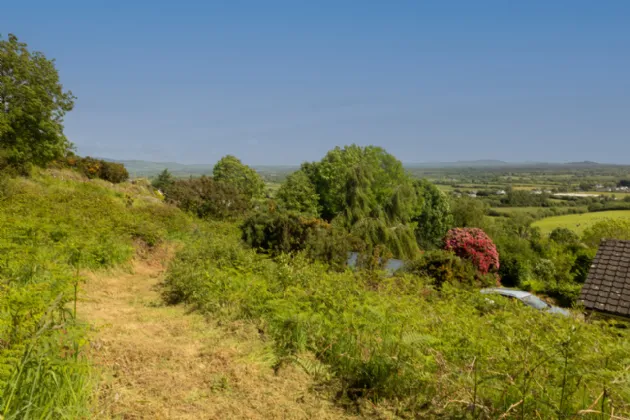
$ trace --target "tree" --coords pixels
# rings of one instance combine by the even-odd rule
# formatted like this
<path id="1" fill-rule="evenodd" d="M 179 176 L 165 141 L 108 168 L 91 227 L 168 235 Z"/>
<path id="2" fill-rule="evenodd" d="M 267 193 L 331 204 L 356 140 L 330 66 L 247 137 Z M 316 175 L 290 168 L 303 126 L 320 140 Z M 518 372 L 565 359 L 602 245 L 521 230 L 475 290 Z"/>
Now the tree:
<path id="1" fill-rule="evenodd" d="M 453 200 L 451 207 L 453 218 L 453 225 L 457 227 L 470 227 L 481 228 L 485 227 L 485 219 L 487 207 L 484 201 L 475 199 L 470 197 L 461 197 Z"/>
<path id="2" fill-rule="evenodd" d="M 174 180 L 172 174 L 165 168 L 152 182 L 152 186 L 157 189 L 165 193 L 169 187 L 173 184 Z"/>
<path id="3" fill-rule="evenodd" d="M 422 248 L 435 248 L 441 246 L 443 239 L 448 231 L 453 225 L 453 219 L 448 198 L 438 187 L 426 180 L 415 181 L 414 185 L 418 198 L 418 210 L 412 219 L 416 224 L 415 233 L 417 241 Z"/>
<path id="4" fill-rule="evenodd" d="M 584 231 L 582 239 L 585 244 L 594 248 L 598 246 L 602 239 L 609 239 L 630 240 L 630 220 L 612 219 L 604 220 L 596 223 Z"/>
<path id="5" fill-rule="evenodd" d="M 414 234 L 412 218 L 418 209 L 418 198 L 411 178 L 403 169 L 401 162 L 380 147 L 351 145 L 329 151 L 321 161 L 303 164 L 301 169 L 309 178 L 319 197 L 322 218 L 350 232 L 364 242 L 366 252 L 371 253 L 381 244 L 387 248 L 378 252 L 389 252 L 399 258 L 413 257 L 418 249 Z"/>
<path id="6" fill-rule="evenodd" d="M 405 172 L 400 161 L 380 147 L 371 146 L 363 147 L 351 145 L 343 148 L 338 147 L 328 152 L 321 161 L 302 165 L 302 170 L 308 176 L 320 198 L 322 217 L 326 220 L 331 220 L 341 214 L 349 211 L 356 211 L 364 213 L 384 212 L 389 203 L 389 210 L 398 214 L 390 214 L 390 218 L 408 219 L 412 216 L 410 202 L 399 202 L 397 206 L 392 206 L 392 197 L 396 194 L 412 185 L 411 179 Z"/>
<path id="7" fill-rule="evenodd" d="M 239 159 L 231 155 L 226 155 L 217 162 L 213 169 L 213 178 L 217 181 L 232 185 L 244 194 L 251 199 L 258 199 L 263 197 L 264 193 L 264 182 L 260 175 L 255 170 L 248 166 L 243 164 Z"/>
<path id="8" fill-rule="evenodd" d="M 496 271 L 500 268 L 499 259 L 499 255 L 493 242 L 483 230 L 475 228 L 456 228 L 448 231 L 445 241 L 445 249 L 454 252 L 459 258 L 469 259 L 481 274 L 487 274 L 492 271 Z"/>
<path id="9" fill-rule="evenodd" d="M 289 175 L 286 180 L 281 186 L 277 192 L 276 197 L 281 207 L 287 210 L 313 216 L 319 216 L 319 196 L 316 192 L 314 187 L 307 175 L 301 170 Z"/>
<path id="10" fill-rule="evenodd" d="M 41 52 L 29 52 L 25 43 L 21 43 L 14 35 L 10 34 L 7 40 L 0 40 L 0 148 L 7 165 L 20 166 L 26 164 L 45 165 L 64 156 L 71 146 L 63 132 L 63 119 L 66 113 L 73 109 L 75 98 L 70 91 L 64 91 L 53 60 L 48 60 Z"/>

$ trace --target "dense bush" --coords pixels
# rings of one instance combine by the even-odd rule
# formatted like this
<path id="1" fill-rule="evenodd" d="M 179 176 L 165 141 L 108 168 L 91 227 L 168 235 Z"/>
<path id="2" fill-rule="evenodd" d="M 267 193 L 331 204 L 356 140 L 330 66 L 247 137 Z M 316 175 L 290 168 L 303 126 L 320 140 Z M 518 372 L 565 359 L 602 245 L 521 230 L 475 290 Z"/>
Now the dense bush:
<path id="1" fill-rule="evenodd" d="M 115 183 L 120 183 L 129 179 L 129 175 L 123 164 L 101 160 L 89 157 L 81 157 L 70 155 L 66 161 L 68 166 L 75 168 L 89 178 L 96 178 Z"/>
<path id="2" fill-rule="evenodd" d="M 276 357 L 275 366 L 294 361 L 325 383 L 337 388 L 340 402 L 351 400 L 360 403 L 354 407 L 374 407 L 382 413 L 390 409 L 391 417 L 416 418 L 564 418 L 588 416 L 583 410 L 593 410 L 595 416 L 630 416 L 630 385 L 626 370 L 630 360 L 630 343 L 626 331 L 538 312 L 521 304 L 499 298 L 488 300 L 477 292 L 464 292 L 444 284 L 439 294 L 428 289 L 423 279 L 409 274 L 382 279 L 377 283 L 360 273 L 335 273 L 301 258 L 277 257 L 274 261 L 239 246 L 238 237 L 230 233 L 209 235 L 201 230 L 199 237 L 178 253 L 167 274 L 164 286 L 164 297 L 172 301 L 185 301 L 224 319 L 250 319 L 258 325 L 262 334 L 274 343 Z M 360 404 L 368 399 L 372 404 Z"/>
<path id="3" fill-rule="evenodd" d="M 529 279 L 529 264 L 527 260 L 517 255 L 512 255 L 508 253 L 501 253 L 500 266 L 498 273 L 502 285 L 506 287 L 514 287 L 518 288 L 522 286 L 525 281 Z"/>
<path id="4" fill-rule="evenodd" d="M 311 258 L 327 262 L 337 268 L 344 267 L 350 251 L 356 251 L 359 246 L 358 240 L 353 238 L 342 229 L 336 229 L 324 220 L 294 212 L 274 211 L 264 211 L 253 214 L 241 224 L 242 238 L 246 244 L 255 249 L 263 250 L 273 254 L 286 253 L 292 253 L 303 251 Z"/>
<path id="5" fill-rule="evenodd" d="M 163 185 L 165 197 L 168 202 L 174 204 L 183 210 L 199 217 L 220 220 L 237 218 L 242 216 L 251 208 L 250 200 L 238 188 L 231 184 L 217 181 L 210 177 L 202 176 L 203 177 L 172 181 L 167 185 Z"/>
<path id="6" fill-rule="evenodd" d="M 417 259 L 406 264 L 405 271 L 421 277 L 426 277 L 430 283 L 440 288 L 447 283 L 453 286 L 470 288 L 474 287 L 495 286 L 497 282 L 495 277 L 491 275 L 484 275 L 479 273 L 471 261 L 458 257 L 452 251 L 434 250 L 426 253 Z"/>
<path id="7" fill-rule="evenodd" d="M 470 260 L 479 272 L 484 275 L 498 270 L 500 266 L 498 253 L 496 247 L 491 239 L 483 230 L 475 228 L 456 228 L 449 230 L 446 236 L 444 248 L 455 253 L 459 257 Z"/>
<path id="8" fill-rule="evenodd" d="M 557 243 L 567 245 L 574 244 L 578 243 L 580 239 L 578 235 L 570 229 L 564 228 L 556 228 L 550 233 L 549 239 Z"/>

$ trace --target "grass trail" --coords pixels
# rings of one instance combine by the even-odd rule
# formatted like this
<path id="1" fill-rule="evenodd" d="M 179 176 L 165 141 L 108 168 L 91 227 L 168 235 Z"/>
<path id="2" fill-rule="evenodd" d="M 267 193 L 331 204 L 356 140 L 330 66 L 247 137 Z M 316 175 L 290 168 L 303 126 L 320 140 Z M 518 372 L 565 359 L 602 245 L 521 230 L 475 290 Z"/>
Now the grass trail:
<path id="1" fill-rule="evenodd" d="M 165 268 L 159 261 L 168 260 L 165 253 L 160 256 L 134 261 L 132 272 L 89 275 L 78 314 L 95 327 L 91 345 L 91 357 L 102 373 L 96 418 L 152 419 L 257 419 L 343 418 L 348 415 L 312 390 L 313 382 L 305 372 L 290 366 L 274 373 L 272 366 L 275 361 L 269 344 L 265 343 L 251 324 L 216 325 L 182 306 L 162 306 L 156 287 Z"/>

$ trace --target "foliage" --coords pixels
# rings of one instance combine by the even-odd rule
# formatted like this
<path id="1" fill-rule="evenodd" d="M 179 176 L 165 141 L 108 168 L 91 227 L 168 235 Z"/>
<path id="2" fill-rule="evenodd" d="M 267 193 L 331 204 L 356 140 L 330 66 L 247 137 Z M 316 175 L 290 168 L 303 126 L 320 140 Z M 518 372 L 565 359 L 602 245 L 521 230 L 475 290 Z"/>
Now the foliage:
<path id="1" fill-rule="evenodd" d="M 56 159 L 63 157 L 71 145 L 63 133 L 63 119 L 65 114 L 72 110 L 75 99 L 70 91 L 64 93 L 54 61 L 47 59 L 41 52 L 30 52 L 25 43 L 19 42 L 16 36 L 10 34 L 7 40 L 0 40 L 0 114 L 0 149 L 7 165 L 20 166 L 27 164 L 33 164 L 43 166 Z"/>
<path id="2" fill-rule="evenodd" d="M 538 206 L 542 207 L 546 205 L 549 198 L 549 194 L 544 193 L 540 194 L 532 194 L 531 191 L 523 190 L 517 190 L 512 188 L 508 188 L 506 196 L 500 201 L 504 205 L 515 207 L 521 207 Z"/>
<path id="3" fill-rule="evenodd" d="M 618 219 L 612 219 L 608 220 L 601 220 L 585 230 L 582 237 L 582 241 L 590 247 L 597 247 L 603 239 L 615 239 L 626 240 L 630 239 L 630 220 Z"/>
<path id="4" fill-rule="evenodd" d="M 255 170 L 244 164 L 237 158 L 231 155 L 227 155 L 219 160 L 213 169 L 213 177 L 215 181 L 230 185 L 250 199 L 259 199 L 263 197 L 264 189 L 264 182 L 260 176 Z"/>
<path id="5" fill-rule="evenodd" d="M 66 160 L 68 166 L 77 169 L 86 176 L 91 179 L 96 178 L 115 183 L 120 183 L 129 180 L 129 175 L 124 165 L 119 163 L 106 161 L 89 157 L 79 157 L 70 153 Z"/>
<path id="6" fill-rule="evenodd" d="M 453 252 L 459 257 L 470 260 L 479 272 L 484 275 L 499 269 L 499 255 L 493 242 L 483 230 L 476 228 L 457 228 L 449 230 L 445 239 L 445 249 Z"/>
<path id="7" fill-rule="evenodd" d="M 230 233 L 209 235 L 201 230 L 196 239 L 178 253 L 165 278 L 164 297 L 171 301 L 185 301 L 222 320 L 249 319 L 258 326 L 262 335 L 273 342 L 278 368 L 290 361 L 316 360 L 324 366 L 328 376 L 326 383 L 338 389 L 339 401 L 355 402 L 359 409 L 367 399 L 379 410 L 388 410 L 403 418 L 567 418 L 585 415 L 582 410 L 593 410 L 598 416 L 627 416 L 630 412 L 630 385 L 626 370 L 630 360 L 630 343 L 627 331 L 539 312 L 520 304 L 497 297 L 491 301 L 478 293 L 458 290 L 445 283 L 439 293 L 432 291 L 422 278 L 408 274 L 374 281 L 370 276 L 350 272 L 334 273 L 299 256 L 292 258 L 279 256 L 272 260 L 239 246 L 238 237 Z"/>
<path id="8" fill-rule="evenodd" d="M 487 206 L 484 201 L 464 196 L 453 199 L 451 203 L 451 207 L 453 216 L 453 226 L 458 227 L 483 228 L 485 225 L 485 218 L 487 210 Z"/>
<path id="9" fill-rule="evenodd" d="M 428 252 L 405 266 L 405 270 L 420 277 L 425 277 L 429 279 L 430 283 L 441 289 L 443 285 L 447 283 L 454 286 L 471 288 L 475 287 L 496 285 L 496 279 L 492 276 L 483 275 L 477 271 L 475 267 L 470 260 L 463 259 L 457 256 L 452 251 L 436 250 Z"/>
<path id="10" fill-rule="evenodd" d="M 566 228 L 561 227 L 554 229 L 551 233 L 549 237 L 550 240 L 560 244 L 567 245 L 574 244 L 578 243 L 580 239 L 578 235 L 574 232 Z"/>
<path id="11" fill-rule="evenodd" d="M 165 189 L 164 191 L 167 202 L 174 204 L 183 210 L 193 214 L 201 218 L 209 218 L 218 220 L 231 219 L 237 218 L 242 216 L 250 209 L 250 203 L 249 198 L 242 193 L 239 189 L 232 184 L 217 181 L 212 178 L 202 176 L 198 178 L 191 178 L 187 180 L 176 180 L 171 182 L 170 185 L 164 185 Z"/>
<path id="12" fill-rule="evenodd" d="M 405 173 L 400 162 L 381 148 L 372 146 L 362 147 L 351 145 L 342 149 L 338 147 L 332 150 L 319 162 L 304 164 L 301 169 L 309 178 L 320 198 L 321 214 L 323 219 L 331 222 L 337 227 L 345 229 L 363 241 L 370 250 L 374 250 L 376 246 L 385 246 L 396 258 L 412 258 L 418 251 L 412 219 L 419 210 L 418 197 L 411 178 Z"/>
<path id="13" fill-rule="evenodd" d="M 279 206 L 286 210 L 293 211 L 316 217 L 320 215 L 319 202 L 319 196 L 307 175 L 302 171 L 296 171 L 287 177 L 286 181 L 280 187 L 276 195 Z"/>
<path id="14" fill-rule="evenodd" d="M 163 192 L 168 190 L 172 185 L 174 181 L 172 174 L 167 170 L 169 169 L 164 169 L 152 182 L 152 186 L 157 189 Z"/>
<path id="15" fill-rule="evenodd" d="M 336 229 L 330 224 L 324 220 L 308 216 L 295 212 L 273 211 L 262 211 L 253 214 L 242 223 L 241 228 L 243 241 L 253 248 L 263 250 L 276 255 L 283 253 L 293 253 L 304 250 L 309 258 L 324 261 L 336 267 L 344 267 L 349 253 L 354 247 L 358 246 L 358 241 L 353 239 L 344 230 Z"/>
<path id="16" fill-rule="evenodd" d="M 414 183 L 418 197 L 420 207 L 419 211 L 415 214 L 412 220 L 416 223 L 415 233 L 417 241 L 422 248 L 431 248 L 442 247 L 443 239 L 447 232 L 453 225 L 452 213 L 448 199 L 436 186 L 426 180 L 421 180 Z"/>
<path id="17" fill-rule="evenodd" d="M 380 147 L 371 146 L 363 147 L 352 145 L 343 148 L 337 147 L 329 152 L 321 161 L 302 165 L 302 169 L 312 182 L 319 197 L 322 210 L 322 217 L 329 221 L 340 215 L 352 220 L 368 215 L 388 216 L 390 220 L 394 219 L 405 222 L 410 220 L 414 210 L 415 200 L 407 200 L 412 181 L 404 170 L 400 161 Z"/>
<path id="18" fill-rule="evenodd" d="M 521 257 L 517 254 L 501 253 L 500 266 L 498 273 L 500 277 L 502 285 L 506 287 L 514 287 L 518 288 L 522 286 L 529 277 L 529 265 L 526 259 Z"/>

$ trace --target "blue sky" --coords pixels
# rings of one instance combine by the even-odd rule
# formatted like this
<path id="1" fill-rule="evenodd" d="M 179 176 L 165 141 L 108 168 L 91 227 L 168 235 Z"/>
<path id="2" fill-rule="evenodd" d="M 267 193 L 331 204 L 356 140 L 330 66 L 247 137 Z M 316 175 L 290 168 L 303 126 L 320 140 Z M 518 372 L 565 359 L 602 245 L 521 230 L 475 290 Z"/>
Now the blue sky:
<path id="1" fill-rule="evenodd" d="M 0 34 L 14 33 L 32 48 L 56 59 L 63 83 L 78 97 L 75 110 L 66 117 L 66 132 L 81 154 L 113 158 L 211 164 L 226 153 L 237 155 L 250 164 L 294 164 L 320 158 L 330 147 L 352 143 L 381 145 L 405 162 L 499 159 L 510 161 L 566 161 L 590 160 L 630 164 L 630 0 L 531 0 L 301 1 L 59 1 L 3 2 L 0 14 Z"/>

